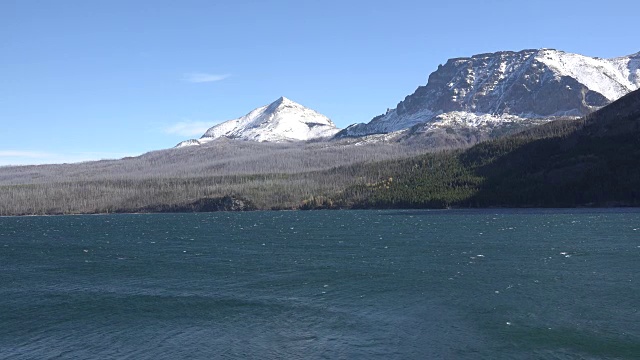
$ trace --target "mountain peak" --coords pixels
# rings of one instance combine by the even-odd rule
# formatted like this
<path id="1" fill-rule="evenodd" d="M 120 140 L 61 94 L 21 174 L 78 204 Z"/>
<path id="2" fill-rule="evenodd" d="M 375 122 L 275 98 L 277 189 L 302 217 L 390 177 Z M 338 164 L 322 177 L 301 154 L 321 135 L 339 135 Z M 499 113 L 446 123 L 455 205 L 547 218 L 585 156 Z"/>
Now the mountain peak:
<path id="1" fill-rule="evenodd" d="M 268 111 L 274 111 L 279 108 L 285 106 L 294 106 L 303 107 L 303 106 L 283 96 L 279 98 L 268 106 Z"/>
<path id="2" fill-rule="evenodd" d="M 243 117 L 221 123 L 211 128 L 198 140 L 190 140 L 180 143 L 178 147 L 204 144 L 218 138 L 225 138 L 266 142 L 299 141 L 330 137 L 339 131 L 331 120 L 325 116 L 315 111 L 297 103 L 283 96 L 270 104 L 255 109 Z"/>

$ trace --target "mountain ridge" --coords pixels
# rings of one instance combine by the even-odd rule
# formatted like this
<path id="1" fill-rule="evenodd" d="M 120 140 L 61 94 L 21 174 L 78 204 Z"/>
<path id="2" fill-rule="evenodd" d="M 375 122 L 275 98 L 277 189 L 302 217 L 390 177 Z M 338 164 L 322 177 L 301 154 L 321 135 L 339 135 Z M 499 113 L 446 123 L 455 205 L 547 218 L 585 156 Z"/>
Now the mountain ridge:
<path id="1" fill-rule="evenodd" d="M 353 124 L 344 129 L 339 129 L 326 116 L 283 97 L 269 104 L 255 109 L 239 118 L 223 122 L 208 129 L 202 137 L 181 142 L 176 147 L 201 145 L 222 137 L 261 142 L 305 141 L 322 139 L 347 140 L 354 137 L 356 142 L 405 142 L 439 148 L 463 147 L 557 119 L 581 117 L 608 104 L 633 90 L 640 88 L 640 53 L 606 59 L 575 54 L 554 49 L 541 48 L 516 51 L 499 51 L 449 59 L 428 77 L 427 84 L 418 88 L 386 113 L 375 117 L 368 123 Z"/>
<path id="2" fill-rule="evenodd" d="M 519 51 L 502 51 L 449 59 L 446 63 L 430 74 L 426 85 L 419 87 L 394 108 L 366 123 L 353 124 L 338 133 L 336 137 L 356 137 L 373 134 L 388 133 L 405 130 L 420 124 L 428 124 L 439 115 L 456 112 L 477 115 L 492 115 L 499 121 L 503 115 L 512 118 L 550 120 L 562 117 L 581 117 L 608 104 L 629 92 L 640 88 L 640 53 L 608 59 L 592 57 L 551 49 L 528 49 Z"/>

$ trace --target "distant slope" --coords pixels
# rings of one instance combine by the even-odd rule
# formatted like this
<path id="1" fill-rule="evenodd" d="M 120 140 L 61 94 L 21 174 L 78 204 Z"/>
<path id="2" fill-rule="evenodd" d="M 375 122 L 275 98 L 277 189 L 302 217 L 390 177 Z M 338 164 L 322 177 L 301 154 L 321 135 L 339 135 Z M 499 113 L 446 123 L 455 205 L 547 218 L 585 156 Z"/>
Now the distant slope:
<path id="1" fill-rule="evenodd" d="M 135 180 L 171 178 L 182 178 L 271 174 L 275 173 L 290 174 L 313 171 L 320 171 L 340 166 L 346 166 L 361 162 L 368 162 L 411 157 L 426 151 L 423 147 L 408 146 L 400 144 L 388 144 L 384 145 L 360 143 L 336 146 L 325 142 L 288 142 L 280 143 L 245 141 L 235 141 L 224 137 L 202 145 L 168 149 L 150 152 L 136 157 L 129 157 L 118 160 L 108 160 L 71 164 L 60 164 L 29 166 L 0 167 L 0 185 L 49 184 L 64 182 L 79 182 L 109 180 Z"/>
<path id="2" fill-rule="evenodd" d="M 232 139 L 248 140 L 262 142 L 304 141 L 321 138 L 328 138 L 336 134 L 339 130 L 329 118 L 311 109 L 305 107 L 282 96 L 273 103 L 257 108 L 246 115 L 237 119 L 227 121 L 212 127 L 198 140 L 193 139 L 179 143 L 177 147 L 200 145 L 222 137 Z"/>
<path id="3" fill-rule="evenodd" d="M 372 181 L 379 176 L 378 170 L 367 174 L 359 164 L 389 159 L 407 158 L 423 152 L 423 148 L 394 144 L 349 144 L 337 146 L 323 142 L 286 142 L 282 143 L 243 141 L 221 138 L 199 146 L 192 146 L 151 152 L 138 157 L 73 164 L 9 167 L 0 167 L 0 215 L 63 214 L 121 212 L 204 211 L 221 208 L 206 204 L 216 204 L 227 196 L 248 201 L 260 209 L 296 209 L 304 199 L 317 194 L 334 194 L 355 183 Z"/>
<path id="4" fill-rule="evenodd" d="M 477 139 L 491 137 L 491 133 L 504 125 L 511 127 L 520 123 L 528 126 L 535 125 L 537 120 L 549 120 L 561 117 L 576 117 L 583 116 L 603 106 L 640 87 L 640 53 L 612 59 L 596 58 L 549 49 L 515 51 L 507 51 L 476 55 L 469 58 L 457 58 L 449 60 L 430 75 L 427 84 L 421 87 L 383 115 L 376 117 L 368 123 L 351 125 L 339 133 L 336 137 L 354 137 L 372 134 L 389 133 L 411 129 L 412 135 L 431 136 L 437 135 L 438 129 L 447 129 L 450 135 L 457 132 L 472 132 Z"/>
<path id="5" fill-rule="evenodd" d="M 386 175 L 393 178 L 371 186 L 356 186 L 345 191 L 345 202 L 357 207 L 433 207 L 456 206 L 486 207 L 491 206 L 540 207 L 602 206 L 640 206 L 640 107 L 640 90 L 636 90 L 608 106 L 579 120 L 556 121 L 510 136 L 479 144 L 465 151 L 441 154 L 431 154 L 404 161 L 395 172 Z"/>

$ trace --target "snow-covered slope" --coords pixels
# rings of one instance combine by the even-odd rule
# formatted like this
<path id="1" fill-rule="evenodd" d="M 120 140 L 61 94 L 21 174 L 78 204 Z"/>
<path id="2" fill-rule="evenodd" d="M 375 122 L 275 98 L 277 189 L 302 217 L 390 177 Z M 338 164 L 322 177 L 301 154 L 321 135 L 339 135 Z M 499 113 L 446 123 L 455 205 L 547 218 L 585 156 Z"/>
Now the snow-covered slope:
<path id="1" fill-rule="evenodd" d="M 237 119 L 227 121 L 212 127 L 198 140 L 193 139 L 179 143 L 177 147 L 200 145 L 221 137 L 262 142 L 302 141 L 320 138 L 328 138 L 336 134 L 339 130 L 329 118 L 311 109 L 305 107 L 282 96 L 273 103 L 256 109 L 244 116 Z"/>
<path id="2" fill-rule="evenodd" d="M 476 55 L 469 58 L 452 58 L 430 75 L 427 85 L 419 87 L 413 94 L 408 96 L 393 109 L 365 124 L 354 124 L 339 133 L 337 137 L 349 137 L 392 132 L 431 122 L 438 126 L 442 125 L 442 113 L 454 129 L 456 117 L 466 123 L 475 116 L 491 115 L 491 123 L 498 127 L 503 118 L 506 124 L 512 123 L 515 117 L 523 119 L 546 119 L 581 116 L 601 107 L 640 87 L 640 53 L 628 56 L 610 59 L 595 58 L 549 49 L 514 51 L 509 51 Z"/>

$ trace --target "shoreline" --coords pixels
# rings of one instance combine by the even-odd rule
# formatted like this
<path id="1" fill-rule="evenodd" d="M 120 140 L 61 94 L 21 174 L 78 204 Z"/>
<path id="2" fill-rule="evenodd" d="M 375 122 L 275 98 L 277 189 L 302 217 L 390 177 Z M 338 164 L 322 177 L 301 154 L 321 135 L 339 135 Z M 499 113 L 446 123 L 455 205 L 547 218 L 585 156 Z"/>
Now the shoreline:
<path id="1" fill-rule="evenodd" d="M 517 207 L 501 206 L 479 207 L 459 207 L 437 208 L 396 208 L 382 207 L 378 208 L 374 207 L 362 208 L 329 208 L 307 209 L 268 209 L 234 210 L 200 211 L 183 211 L 131 212 L 124 211 L 108 212 L 80 213 L 69 213 L 63 214 L 59 213 L 39 214 L 28 214 L 0 215 L 0 218 L 45 217 L 78 216 L 96 216 L 119 215 L 131 215 L 186 214 L 225 213 L 267 212 L 297 212 L 320 211 L 468 211 L 491 210 L 593 210 L 617 209 L 636 210 L 640 211 L 640 206 L 636 206 L 616 204 L 611 206 L 582 206 L 560 207 L 533 207 L 527 206 Z"/>

